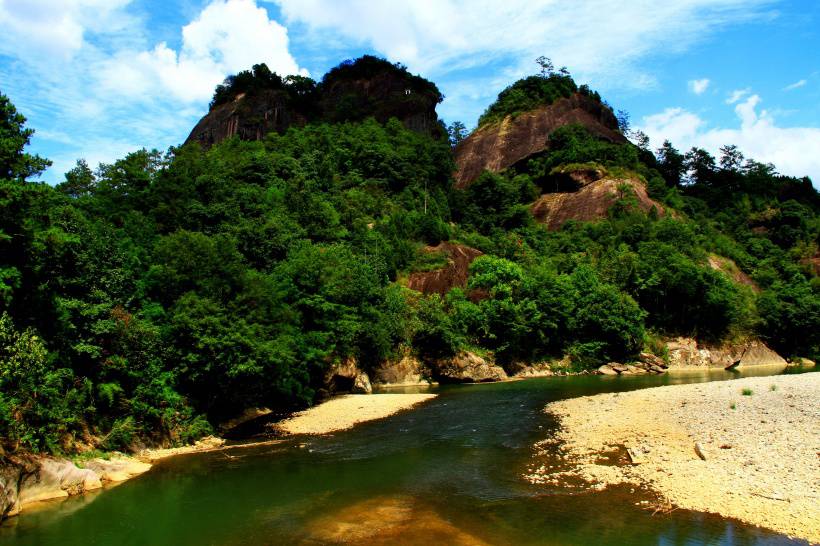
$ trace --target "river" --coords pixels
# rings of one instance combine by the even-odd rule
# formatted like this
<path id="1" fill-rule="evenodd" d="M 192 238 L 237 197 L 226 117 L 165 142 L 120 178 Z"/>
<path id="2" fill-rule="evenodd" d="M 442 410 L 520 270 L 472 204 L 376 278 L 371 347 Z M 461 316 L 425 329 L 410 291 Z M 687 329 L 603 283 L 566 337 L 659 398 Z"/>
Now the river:
<path id="1" fill-rule="evenodd" d="M 362 424 L 352 430 L 321 437 L 294 437 L 275 445 L 177 457 L 162 461 L 143 476 L 108 489 L 28 511 L 0 525 L 0 543 L 4 546 L 174 545 L 223 546 L 333 543 L 342 539 L 352 544 L 399 544 L 433 546 L 442 544 L 545 545 L 769 545 L 806 544 L 780 535 L 715 516 L 681 510 L 654 515 L 637 503 L 650 497 L 624 487 L 592 492 L 584 487 L 532 485 L 521 478 L 533 462 L 533 443 L 549 436 L 556 423 L 542 411 L 547 402 L 569 397 L 671 384 L 735 378 L 744 374 L 719 371 L 650 376 L 616 377 L 589 376 L 541 378 L 503 383 L 433 388 L 440 396 L 424 405 L 381 421 Z"/>

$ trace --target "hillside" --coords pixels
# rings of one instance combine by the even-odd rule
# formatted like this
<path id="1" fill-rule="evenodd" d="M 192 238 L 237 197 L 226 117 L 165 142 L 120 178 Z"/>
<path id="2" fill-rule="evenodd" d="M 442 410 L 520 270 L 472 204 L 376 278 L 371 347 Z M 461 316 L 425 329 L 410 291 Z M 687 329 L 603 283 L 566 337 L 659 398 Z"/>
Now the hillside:
<path id="1" fill-rule="evenodd" d="M 729 146 L 717 160 L 702 149 L 681 153 L 668 143 L 655 152 L 632 145 L 612 123 L 611 110 L 594 94 L 561 75 L 557 87 L 527 78 L 489 108 L 484 123 L 470 139 L 488 147 L 476 157 L 507 157 L 465 185 L 453 177 L 464 143 L 454 153 L 446 139 L 436 136 L 436 87 L 387 62 L 344 62 L 318 84 L 261 73 L 227 81 L 216 93 L 204 147 L 198 138 L 166 153 L 142 149 L 94 171 L 81 161 L 56 188 L 30 180 L 47 162 L 25 152 L 31 132 L 8 99 L 0 95 L 0 124 L 5 135 L 0 158 L 0 429 L 3 451 L 68 452 L 176 444 L 197 439 L 249 408 L 298 408 L 376 377 L 434 378 L 443 381 L 492 381 L 531 365 L 573 371 L 592 369 L 611 361 L 631 362 L 644 350 L 666 358 L 669 340 L 684 336 L 714 343 L 760 338 L 785 357 L 820 355 L 820 281 L 814 268 L 820 231 L 820 199 L 810 180 L 780 176 L 772 166 L 744 160 Z M 516 126 L 526 151 L 508 154 L 506 140 L 485 135 Z M 284 109 L 266 118 L 251 104 L 281 101 Z M 252 114 L 223 129 L 245 105 Z M 573 101 L 581 101 L 562 118 L 554 112 Z M 385 63 L 401 78 L 380 79 Z"/>

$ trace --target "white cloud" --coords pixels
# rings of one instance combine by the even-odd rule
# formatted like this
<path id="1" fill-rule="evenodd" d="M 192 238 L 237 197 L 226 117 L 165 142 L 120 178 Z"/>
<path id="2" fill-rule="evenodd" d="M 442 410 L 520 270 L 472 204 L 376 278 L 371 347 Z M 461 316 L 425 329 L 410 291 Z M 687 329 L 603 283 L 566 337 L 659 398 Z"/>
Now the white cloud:
<path id="1" fill-rule="evenodd" d="M 734 104 L 736 103 L 751 93 L 751 88 L 744 88 L 746 89 L 733 90 L 726 102 L 726 104 Z"/>
<path id="2" fill-rule="evenodd" d="M 32 150 L 55 161 L 44 177 L 48 182 L 57 182 L 78 157 L 85 157 L 91 165 L 99 161 L 111 162 L 142 146 L 163 148 L 181 143 L 203 112 L 216 84 L 229 74 L 262 62 L 281 74 L 305 73 L 291 56 L 287 31 L 252 0 L 211 0 L 179 28 L 179 46 L 151 39 L 147 21 L 136 14 L 144 8 L 130 5 L 132 0 L 0 0 L 0 55 L 5 56 L 0 63 L 2 89 L 29 120 L 28 124 L 37 131 L 32 141 Z"/>
<path id="3" fill-rule="evenodd" d="M 177 99 L 188 102 L 201 101 L 210 97 L 214 88 L 227 74 L 250 68 L 253 64 L 264 62 L 274 71 L 284 75 L 303 73 L 290 53 L 287 30 L 275 21 L 269 19 L 267 12 L 252 0 L 214 0 L 190 23 L 182 28 L 182 45 L 179 51 L 170 48 L 164 41 L 150 50 L 121 52 L 102 63 L 101 80 L 104 88 L 137 97 L 163 87 Z"/>
<path id="4" fill-rule="evenodd" d="M 740 125 L 733 128 L 710 127 L 700 116 L 679 108 L 669 108 L 657 114 L 645 117 L 640 129 L 648 135 L 656 146 L 668 138 L 680 150 L 687 150 L 696 145 L 717 155 L 721 145 L 736 144 L 747 157 L 765 163 L 773 163 L 781 173 L 796 176 L 810 176 L 817 186 L 820 181 L 820 128 L 806 127 L 779 127 L 771 113 L 759 107 L 762 101 L 759 95 L 752 95 L 733 107 Z"/>
<path id="5" fill-rule="evenodd" d="M 319 41 L 334 33 L 361 44 L 369 45 L 392 60 L 404 62 L 417 71 L 439 74 L 501 60 L 515 59 L 519 73 L 534 70 L 533 58 L 547 54 L 559 65 L 566 65 L 584 80 L 605 81 L 625 87 L 644 85 L 652 78 L 640 72 L 635 62 L 663 50 L 667 54 L 681 51 L 718 27 L 760 15 L 761 8 L 772 0 L 678 0 L 674 2 L 658 2 L 654 0 L 576 0 L 571 6 L 552 0 L 420 0 L 383 0 L 379 2 L 368 0 L 266 0 L 277 3 L 287 21 L 303 23 L 313 33 L 312 38 Z"/>
<path id="6" fill-rule="evenodd" d="M 807 80 L 806 79 L 802 79 L 798 81 L 785 87 L 784 90 L 789 91 L 797 89 L 802 87 L 806 85 L 807 84 Z"/>
<path id="7" fill-rule="evenodd" d="M 133 22 L 133 18 L 127 15 L 123 10 L 132 0 L 0 0 L 0 27 L 4 36 L 0 43 L 0 51 L 8 55 L 15 56 L 23 54 L 30 58 L 38 58 L 56 56 L 63 60 L 69 59 L 85 45 L 85 36 L 87 32 L 111 34 L 118 32 Z"/>
<path id="8" fill-rule="evenodd" d="M 691 80 L 687 83 L 691 92 L 697 95 L 701 95 L 706 91 L 710 84 L 710 80 L 706 78 L 703 79 Z"/>

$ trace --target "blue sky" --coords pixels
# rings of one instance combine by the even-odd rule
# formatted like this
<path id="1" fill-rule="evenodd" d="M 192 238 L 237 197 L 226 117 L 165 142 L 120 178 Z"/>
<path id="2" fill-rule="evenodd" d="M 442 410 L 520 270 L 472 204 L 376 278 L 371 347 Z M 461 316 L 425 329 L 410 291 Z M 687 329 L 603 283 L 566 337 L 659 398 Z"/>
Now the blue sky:
<path id="1" fill-rule="evenodd" d="M 678 0 L 669 3 L 652 0 L 505 0 L 414 0 L 0 0 L 0 91 L 8 95 L 37 131 L 31 149 L 55 161 L 43 179 L 56 183 L 79 157 L 93 164 L 112 161 L 142 147 L 163 149 L 181 143 L 206 109 L 214 85 L 227 75 L 263 61 L 280 73 L 303 73 L 317 78 L 341 60 L 370 52 L 404 64 L 437 83 L 447 98 L 437 111 L 447 121 L 460 120 L 471 126 L 500 90 L 517 78 L 536 71 L 535 57 L 549 55 L 557 66 L 566 65 L 578 81 L 597 89 L 616 108 L 630 112 L 633 125 L 647 132 L 654 148 L 667 137 L 682 150 L 697 145 L 716 152 L 721 145 L 734 142 L 750 157 L 775 164 L 781 173 L 820 179 L 820 9 L 815 0 Z"/>

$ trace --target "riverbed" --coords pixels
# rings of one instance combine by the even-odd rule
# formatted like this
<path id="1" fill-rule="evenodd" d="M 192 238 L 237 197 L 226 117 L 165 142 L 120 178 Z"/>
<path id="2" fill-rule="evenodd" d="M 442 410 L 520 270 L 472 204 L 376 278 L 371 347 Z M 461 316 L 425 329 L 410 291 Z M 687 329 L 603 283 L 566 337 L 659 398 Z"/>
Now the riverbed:
<path id="1" fill-rule="evenodd" d="M 633 545 L 679 544 L 764 545 L 806 544 L 775 533 L 716 516 L 682 510 L 658 515 L 647 509 L 653 499 L 624 485 L 597 492 L 572 483 L 530 484 L 523 478 L 532 463 L 533 445 L 556 428 L 555 420 L 542 410 L 547 403 L 565 398 L 671 384 L 730 379 L 750 374 L 766 374 L 766 369 L 748 372 L 698 372 L 651 376 L 615 377 L 590 376 L 538 378 L 507 383 L 437 387 L 429 391 L 439 396 L 414 409 L 338 433 L 319 436 L 293 436 L 280 443 L 255 448 L 181 456 L 162 461 L 143 476 L 113 488 L 32 509 L 0 526 L 1 545 L 193 545 L 356 544 Z"/>

